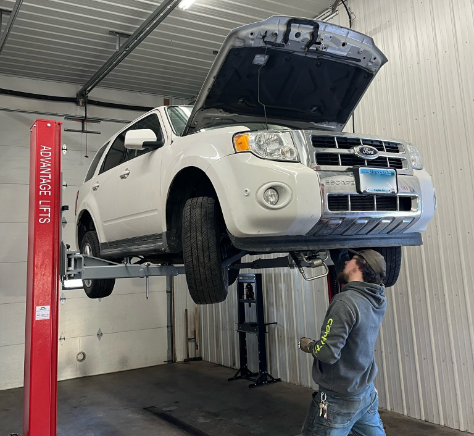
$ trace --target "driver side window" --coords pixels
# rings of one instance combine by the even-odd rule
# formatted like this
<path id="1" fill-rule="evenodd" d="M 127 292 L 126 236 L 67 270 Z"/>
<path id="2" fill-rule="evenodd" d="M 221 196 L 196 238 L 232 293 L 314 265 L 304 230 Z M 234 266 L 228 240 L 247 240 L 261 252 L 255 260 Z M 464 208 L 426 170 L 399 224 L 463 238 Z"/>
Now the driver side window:
<path id="1" fill-rule="evenodd" d="M 124 132 L 115 139 L 105 158 L 100 171 L 99 174 L 109 170 L 122 163 L 126 161 L 127 151 L 124 146 Z"/>
<path id="2" fill-rule="evenodd" d="M 159 119 L 157 114 L 152 114 L 140 120 L 132 126 L 127 130 L 150 129 L 154 132 L 158 140 L 163 137 L 163 135 Z M 147 153 L 152 149 L 145 149 L 143 150 L 128 150 L 128 160 L 129 160 Z"/>
<path id="3" fill-rule="evenodd" d="M 127 131 L 141 129 L 150 129 L 154 132 L 158 139 L 162 138 L 162 132 L 160 122 L 157 114 L 151 114 L 131 126 L 126 130 L 122 132 L 117 136 L 108 152 L 106 157 L 104 160 L 100 173 L 107 171 L 127 161 L 144 154 L 148 153 L 151 149 L 139 150 L 127 150 L 124 145 L 125 135 Z"/>

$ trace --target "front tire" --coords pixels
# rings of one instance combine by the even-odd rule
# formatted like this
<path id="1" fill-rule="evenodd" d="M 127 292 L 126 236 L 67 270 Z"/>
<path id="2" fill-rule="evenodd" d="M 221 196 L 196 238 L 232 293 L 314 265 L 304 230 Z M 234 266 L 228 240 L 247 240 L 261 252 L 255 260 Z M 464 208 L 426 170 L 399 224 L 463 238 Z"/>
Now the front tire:
<path id="1" fill-rule="evenodd" d="M 103 298 L 108 296 L 112 293 L 116 279 L 95 279 L 93 280 L 83 280 L 83 287 L 87 296 L 92 299 Z M 87 231 L 85 234 L 81 242 L 80 252 L 86 256 L 100 257 L 100 246 L 97 234 L 95 231 Z"/>
<path id="2" fill-rule="evenodd" d="M 399 276 L 401 265 L 402 251 L 400 246 L 396 247 L 377 247 L 372 249 L 382 254 L 386 262 L 386 276 L 384 280 L 385 287 L 390 287 L 396 284 Z"/>
<path id="3" fill-rule="evenodd" d="M 228 271 L 223 265 L 224 259 L 228 258 L 236 252 L 228 237 L 220 208 L 216 199 L 212 197 L 203 196 L 188 199 L 185 204 L 183 212 L 182 235 L 184 261 L 187 283 L 191 297 L 196 304 L 209 304 L 220 303 L 226 299 L 228 291 L 228 285 L 236 279 L 238 274 L 237 270 Z"/>

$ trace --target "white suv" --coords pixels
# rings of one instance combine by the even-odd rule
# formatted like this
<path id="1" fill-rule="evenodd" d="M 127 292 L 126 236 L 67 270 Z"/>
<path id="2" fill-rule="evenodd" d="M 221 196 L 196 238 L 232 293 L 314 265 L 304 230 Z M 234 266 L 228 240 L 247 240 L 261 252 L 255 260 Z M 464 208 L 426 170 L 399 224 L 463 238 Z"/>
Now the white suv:
<path id="1" fill-rule="evenodd" d="M 380 250 L 388 261 L 386 285 L 395 284 L 400 267 L 401 245 L 422 245 L 421 233 L 435 214 L 436 198 L 430 175 L 424 170 L 421 158 L 415 147 L 403 141 L 364 135 L 340 133 L 386 58 L 368 36 L 328 23 L 285 17 L 272 17 L 265 21 L 236 29 L 227 37 L 212 67 L 194 106 L 159 107 L 144 115 L 116 134 L 96 154 L 76 200 L 77 243 L 83 253 L 114 260 L 136 257 L 157 263 L 184 263 L 189 290 L 196 303 L 216 303 L 226 299 L 228 285 L 236 279 L 238 269 L 227 269 L 229 261 L 236 262 L 245 254 L 287 253 L 312 255 L 324 249 L 370 247 Z M 90 298 L 104 297 L 112 292 L 114 280 L 94 280 L 83 283 Z"/>

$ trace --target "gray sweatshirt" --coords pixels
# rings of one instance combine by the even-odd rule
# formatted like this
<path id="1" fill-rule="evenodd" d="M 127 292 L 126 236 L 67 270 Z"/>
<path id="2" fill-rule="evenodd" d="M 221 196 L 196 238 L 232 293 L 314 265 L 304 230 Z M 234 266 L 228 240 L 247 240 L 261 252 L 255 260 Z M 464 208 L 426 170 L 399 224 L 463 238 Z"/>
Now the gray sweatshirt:
<path id="1" fill-rule="evenodd" d="M 320 385 L 320 390 L 328 390 L 344 396 L 354 395 L 363 391 L 374 379 L 377 373 L 377 366 L 374 359 L 374 349 L 379 330 L 386 310 L 386 299 L 383 285 L 354 281 L 345 285 L 341 293 L 337 294 L 330 303 L 321 331 L 321 338 L 311 343 L 309 347 L 314 359 L 312 374 L 315 382 Z"/>

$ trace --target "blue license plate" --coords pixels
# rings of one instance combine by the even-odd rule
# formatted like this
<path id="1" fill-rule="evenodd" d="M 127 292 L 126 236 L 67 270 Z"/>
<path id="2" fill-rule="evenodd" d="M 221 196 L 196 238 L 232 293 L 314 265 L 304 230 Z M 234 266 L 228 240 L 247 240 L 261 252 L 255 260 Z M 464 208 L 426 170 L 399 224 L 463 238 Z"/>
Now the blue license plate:
<path id="1" fill-rule="evenodd" d="M 397 194 L 397 182 L 396 171 L 392 169 L 364 168 L 359 168 L 359 181 L 361 193 Z"/>

